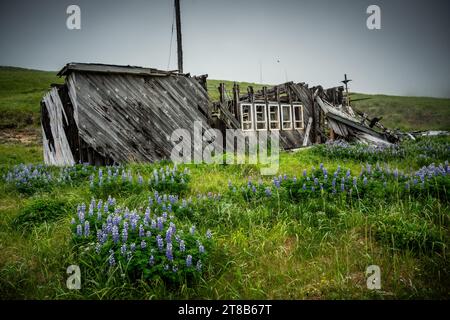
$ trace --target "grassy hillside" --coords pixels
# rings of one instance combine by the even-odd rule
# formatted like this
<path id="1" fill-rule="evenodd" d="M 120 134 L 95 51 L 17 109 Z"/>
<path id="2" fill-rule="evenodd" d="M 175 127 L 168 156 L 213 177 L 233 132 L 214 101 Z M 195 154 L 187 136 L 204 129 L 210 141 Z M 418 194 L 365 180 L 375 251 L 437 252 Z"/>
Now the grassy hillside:
<path id="1" fill-rule="evenodd" d="M 40 100 L 44 94 L 48 90 L 51 83 L 62 82 L 62 80 L 57 77 L 55 72 L 48 72 L 8 67 L 0 67 L 0 129 L 9 128 L 20 128 L 39 123 Z"/>
<path id="2" fill-rule="evenodd" d="M 61 83 L 63 79 L 58 78 L 55 72 L 48 72 L 8 67 L 0 67 L 0 129 L 9 128 L 21 128 L 31 125 L 37 125 L 39 121 L 40 100 L 49 87 L 51 83 Z M 366 111 L 373 116 L 384 116 L 383 123 L 389 127 L 410 130 L 418 130 L 437 129 L 450 130 L 450 99 L 439 99 L 423 97 L 406 97 L 378 95 L 354 94 L 353 99 L 367 98 L 371 99 L 355 102 L 355 106 L 362 111 Z M 218 100 L 218 87 L 221 80 L 208 80 L 208 89 L 211 99 Z M 262 84 L 240 82 L 241 90 L 246 90 L 247 85 L 252 85 L 256 91 L 261 88 Z M 223 81 L 226 85 L 227 90 L 231 97 L 233 81 Z"/>
<path id="3" fill-rule="evenodd" d="M 385 126 L 393 129 L 397 128 L 405 130 L 427 130 L 431 129 L 442 130 L 450 130 L 450 99 L 444 99 L 425 97 L 415 97 L 395 96 L 379 95 L 353 94 L 352 99 L 367 99 L 365 100 L 356 101 L 352 104 L 358 109 L 367 113 L 372 116 L 383 116 L 382 122 Z"/>

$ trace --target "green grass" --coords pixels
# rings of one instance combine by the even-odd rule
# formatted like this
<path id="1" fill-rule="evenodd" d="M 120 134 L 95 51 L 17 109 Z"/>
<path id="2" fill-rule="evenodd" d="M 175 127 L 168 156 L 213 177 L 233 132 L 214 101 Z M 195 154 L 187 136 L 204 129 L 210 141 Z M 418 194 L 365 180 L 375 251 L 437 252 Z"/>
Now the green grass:
<path id="1" fill-rule="evenodd" d="M 256 182 L 260 179 L 269 184 L 271 177 L 261 177 L 257 166 L 189 165 L 191 176 L 188 190 L 182 192 L 183 197 L 196 197 L 198 193 L 219 192 L 224 196 L 220 201 L 197 207 L 193 215 L 179 217 L 181 225 L 188 226 L 194 223 L 200 231 L 209 228 L 213 231 L 215 244 L 201 281 L 169 285 L 160 280 L 148 281 L 134 281 L 117 275 L 105 273 L 96 265 L 80 259 L 77 248 L 72 241 L 69 221 L 76 211 L 76 204 L 82 202 L 88 203 L 93 195 L 86 178 L 81 184 L 61 186 L 33 195 L 23 195 L 4 182 L 0 183 L 0 292 L 3 298 L 96 299 L 194 299 L 385 299 L 450 298 L 450 277 L 448 248 L 450 215 L 447 191 L 443 195 L 399 196 L 395 191 L 385 190 L 386 198 L 377 190 L 372 198 L 350 201 L 323 202 L 320 198 L 310 198 L 297 202 L 275 197 L 271 202 L 256 200 L 248 201 L 238 196 L 230 195 L 226 181 L 231 180 L 234 185 L 246 185 L 249 175 Z M 303 170 L 324 163 L 331 173 L 339 165 L 358 173 L 362 162 L 345 156 L 324 155 L 314 148 L 295 153 L 281 152 L 280 174 L 286 173 L 300 177 Z M 141 208 L 150 193 L 143 190 L 131 194 L 119 189 L 113 192 L 118 202 L 131 208 Z M 65 288 L 66 275 L 65 270 L 71 264 L 81 264 L 83 281 L 81 291 L 71 291 Z M 372 264 L 379 265 L 382 271 L 382 291 L 371 291 L 366 288 L 365 268 Z M 408 159 L 387 162 L 408 172 L 420 168 L 419 154 L 408 153 Z M 148 177 L 161 164 L 135 164 L 128 167 Z M 450 139 L 438 139 L 436 144 L 449 146 Z M 430 241 L 443 243 L 445 248 L 429 245 Z"/>
<path id="2" fill-rule="evenodd" d="M 87 178 L 83 176 L 72 184 L 59 184 L 27 194 L 0 179 L 0 298 L 7 299 L 285 299 L 416 299 L 428 298 L 448 299 L 450 295 L 450 262 L 448 248 L 450 244 L 448 183 L 436 182 L 438 192 L 399 195 L 396 188 L 376 189 L 371 198 L 355 200 L 344 198 L 333 200 L 319 197 L 291 200 L 281 193 L 268 201 L 257 199 L 249 201 L 238 195 L 231 195 L 227 184 L 229 180 L 236 186 L 245 186 L 249 177 L 270 184 L 273 177 L 260 176 L 259 166 L 246 164 L 238 166 L 210 165 L 188 165 L 192 174 L 187 189 L 180 190 L 180 196 L 197 198 L 197 194 L 222 193 L 222 200 L 196 206 L 194 212 L 179 217 L 180 224 L 186 227 L 195 223 L 199 230 L 212 229 L 214 243 L 202 280 L 169 285 L 158 279 L 152 281 L 134 280 L 106 272 L 88 259 L 80 259 L 80 248 L 73 242 L 70 221 L 79 202 L 89 203 L 93 194 Z M 340 165 L 357 173 L 365 163 L 387 165 L 409 172 L 432 162 L 439 163 L 449 159 L 449 137 L 405 143 L 404 157 L 368 155 L 356 148 L 351 152 L 325 152 L 321 146 L 293 153 L 281 152 L 279 174 L 302 176 L 303 169 L 318 168 L 321 162 L 332 172 Z M 39 113 L 39 101 L 51 82 L 59 81 L 54 74 L 14 68 L 0 68 L 0 110 L 4 127 L 22 128 L 29 125 L 22 115 L 31 114 L 36 119 Z M 374 96 L 371 100 L 361 101 L 361 108 L 379 105 L 374 113 L 396 109 L 405 116 L 392 124 L 417 129 L 446 129 L 449 99 L 441 99 Z M 18 163 L 42 163 L 42 148 L 39 142 L 17 143 L 0 139 L 0 177 Z M 117 202 L 132 209 L 142 207 L 151 192 L 147 189 L 113 189 Z M 74 292 L 66 288 L 66 267 L 76 263 L 82 268 L 82 289 Z M 381 267 L 382 290 L 371 291 L 366 288 L 365 269 L 373 263 Z M 129 164 L 128 168 L 149 178 L 154 169 L 167 163 Z M 409 110 L 433 109 L 428 118 L 412 117 Z M 211 96 L 218 86 L 219 80 L 211 80 L 207 82 Z M 227 89 L 231 90 L 232 82 L 227 82 Z M 59 168 L 49 168 L 56 174 Z"/>
<path id="3" fill-rule="evenodd" d="M 51 83 L 62 83 L 63 80 L 58 78 L 55 72 L 47 72 L 11 67 L 0 67 L 0 129 L 7 128 L 22 128 L 26 126 L 38 124 L 40 117 L 39 113 L 40 107 L 40 102 L 43 96 L 49 89 Z"/>
<path id="4" fill-rule="evenodd" d="M 450 99 L 423 97 L 414 97 L 396 96 L 378 95 L 354 94 L 351 99 L 359 99 L 370 98 L 366 100 L 356 101 L 353 103 L 359 111 L 364 111 L 373 117 L 383 116 L 382 122 L 386 127 L 394 129 L 398 128 L 402 130 L 450 130 Z"/>

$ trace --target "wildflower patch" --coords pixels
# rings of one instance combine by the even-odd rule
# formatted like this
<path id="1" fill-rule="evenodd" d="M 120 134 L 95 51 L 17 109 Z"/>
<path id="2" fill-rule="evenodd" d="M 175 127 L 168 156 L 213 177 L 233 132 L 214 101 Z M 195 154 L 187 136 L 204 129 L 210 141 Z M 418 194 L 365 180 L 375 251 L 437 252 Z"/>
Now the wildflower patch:
<path id="1" fill-rule="evenodd" d="M 81 255 L 86 255 L 96 262 L 97 267 L 113 274 L 119 270 L 128 276 L 132 281 L 143 278 L 149 280 L 158 278 L 174 283 L 187 279 L 194 279 L 201 275 L 205 265 L 208 261 L 212 244 L 212 233 L 208 230 L 204 233 L 200 233 L 195 226 L 186 227 L 176 217 L 178 210 L 182 210 L 185 205 L 184 201 L 179 201 L 178 196 L 168 195 L 161 195 L 156 191 L 153 197 L 149 198 L 147 207 L 144 211 L 132 210 L 118 206 L 114 198 L 109 198 L 105 201 L 93 199 L 87 208 L 85 204 L 78 206 L 77 215 L 72 220 L 73 241 Z"/>

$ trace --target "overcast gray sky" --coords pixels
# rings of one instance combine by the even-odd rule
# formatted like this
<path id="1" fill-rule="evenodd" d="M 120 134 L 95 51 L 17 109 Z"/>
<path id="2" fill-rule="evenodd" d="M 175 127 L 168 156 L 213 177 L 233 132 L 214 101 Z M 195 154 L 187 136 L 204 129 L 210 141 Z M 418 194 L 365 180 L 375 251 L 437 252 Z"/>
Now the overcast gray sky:
<path id="1" fill-rule="evenodd" d="M 444 0 L 413 1 L 397 0 L 279 0 L 181 0 L 184 58 L 184 71 L 193 74 L 209 74 L 209 78 L 257 82 L 262 78 L 264 83 L 274 84 L 290 80 L 330 86 L 338 85 L 345 72 L 352 78 L 351 89 L 359 92 L 450 97 L 450 31 L 450 1 Z M 47 70 L 58 70 L 67 62 L 93 62 L 145 66 L 167 69 L 173 17 L 173 0 L 48 0 L 32 1 L 16 0 L 10 1 L 0 0 L 0 64 Z M 67 30 L 66 25 L 66 7 L 75 3 L 81 7 L 81 30 Z M 366 26 L 367 8 L 371 3 L 381 6 L 381 30 L 368 30 Z M 177 69 L 175 35 L 174 34 L 169 70 Z"/>

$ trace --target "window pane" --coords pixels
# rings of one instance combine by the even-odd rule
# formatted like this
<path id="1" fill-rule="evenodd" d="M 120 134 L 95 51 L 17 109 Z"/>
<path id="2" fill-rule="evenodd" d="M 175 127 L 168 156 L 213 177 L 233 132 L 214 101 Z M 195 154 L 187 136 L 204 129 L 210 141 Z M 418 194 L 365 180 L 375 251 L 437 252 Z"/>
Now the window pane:
<path id="1" fill-rule="evenodd" d="M 290 118 L 290 107 L 288 106 L 283 106 L 283 121 L 288 121 L 292 120 Z"/>

